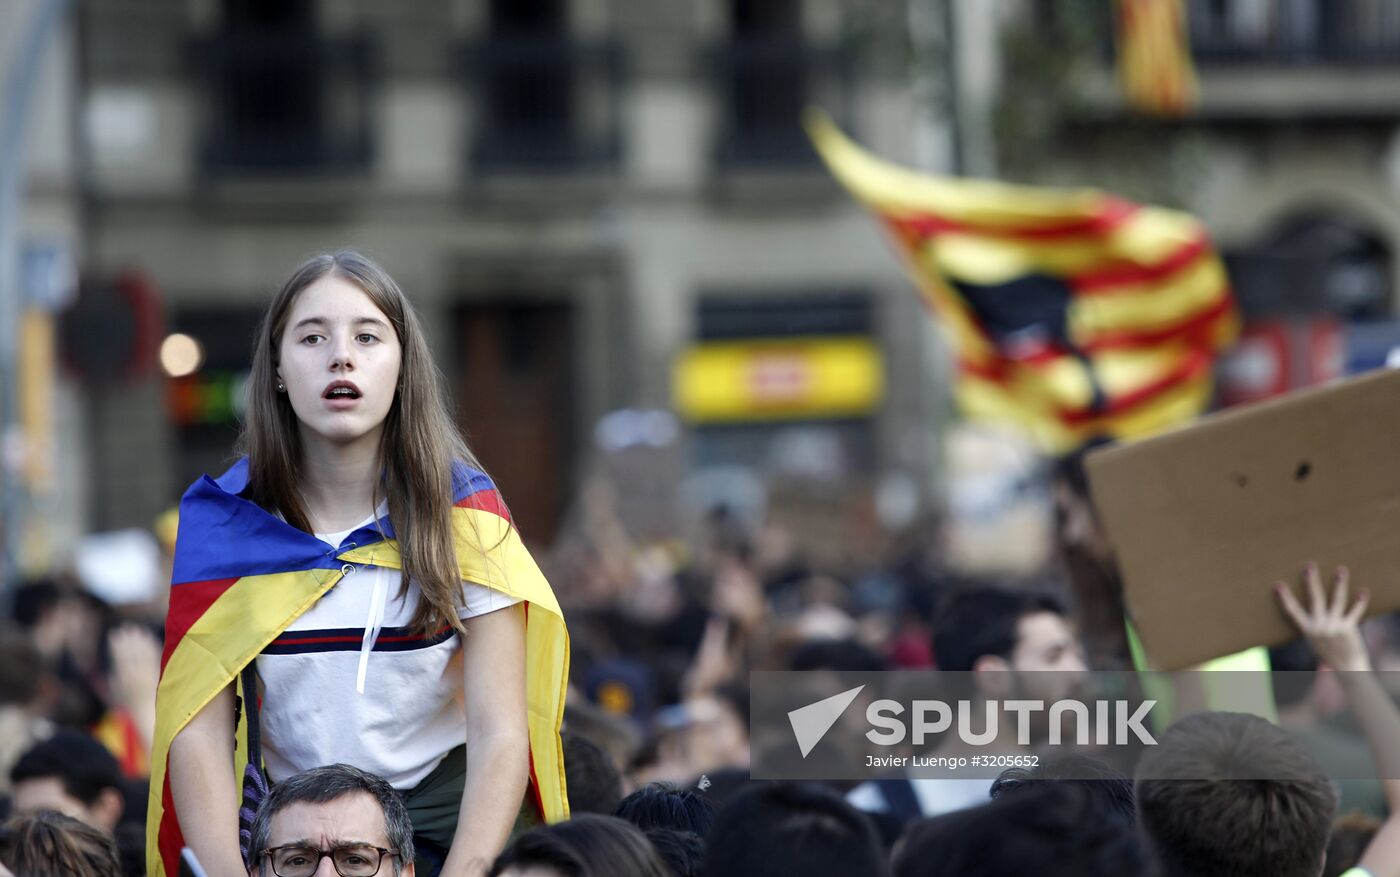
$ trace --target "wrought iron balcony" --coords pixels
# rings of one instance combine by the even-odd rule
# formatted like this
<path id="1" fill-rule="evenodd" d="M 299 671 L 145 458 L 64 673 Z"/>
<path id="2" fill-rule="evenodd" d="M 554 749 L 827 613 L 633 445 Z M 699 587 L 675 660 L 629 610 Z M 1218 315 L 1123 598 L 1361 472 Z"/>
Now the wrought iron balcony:
<path id="1" fill-rule="evenodd" d="M 373 46 L 365 36 L 333 37 L 303 33 L 224 33 L 192 41 L 189 56 L 195 73 L 200 144 L 199 165 L 204 175 L 217 178 L 259 176 L 336 175 L 366 171 L 372 158 L 371 98 L 376 81 Z"/>
<path id="2" fill-rule="evenodd" d="M 1400 5 L 1388 0 L 1193 0 L 1188 4 L 1189 24 L 1193 53 L 1201 65 L 1252 64 L 1289 65 L 1365 65 L 1400 63 Z"/>
<path id="3" fill-rule="evenodd" d="M 840 116 L 845 116 L 851 77 L 850 53 L 838 47 L 812 45 L 797 37 L 749 37 L 737 39 L 710 52 L 713 87 L 718 116 L 715 162 L 723 170 L 767 170 L 800 169 L 817 166 L 820 162 L 801 126 L 801 113 L 808 104 L 817 103 Z"/>
<path id="4" fill-rule="evenodd" d="M 624 65 L 622 48 L 616 40 L 585 41 L 562 35 L 499 36 L 466 45 L 461 49 L 462 69 L 477 109 L 469 157 L 472 167 L 486 173 L 505 171 L 539 172 L 611 169 L 621 157 L 621 106 Z"/>

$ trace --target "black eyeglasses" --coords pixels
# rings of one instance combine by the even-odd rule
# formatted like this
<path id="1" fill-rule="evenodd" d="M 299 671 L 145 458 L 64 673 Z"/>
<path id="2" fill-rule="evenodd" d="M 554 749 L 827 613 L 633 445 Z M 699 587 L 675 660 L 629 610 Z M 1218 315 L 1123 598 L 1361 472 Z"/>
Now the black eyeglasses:
<path id="1" fill-rule="evenodd" d="M 366 844 L 346 844 L 327 850 L 300 845 L 286 845 L 265 850 L 261 853 L 270 859 L 273 872 L 278 877 L 313 877 L 323 857 L 330 857 L 337 873 L 342 877 L 373 877 L 379 872 L 383 856 L 395 856 L 399 852 Z"/>

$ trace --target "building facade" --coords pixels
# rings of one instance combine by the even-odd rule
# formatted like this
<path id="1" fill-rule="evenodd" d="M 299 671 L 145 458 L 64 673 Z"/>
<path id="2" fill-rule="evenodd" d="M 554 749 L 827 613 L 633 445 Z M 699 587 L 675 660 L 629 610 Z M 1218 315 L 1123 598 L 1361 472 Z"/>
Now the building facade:
<path id="1" fill-rule="evenodd" d="M 799 126 L 803 106 L 822 104 L 871 147 L 895 158 L 945 166 L 937 146 L 946 128 L 908 86 L 907 65 L 887 62 L 904 44 L 905 6 L 853 0 L 714 0 L 680 4 L 606 0 L 89 0 L 77 24 L 85 131 L 83 225 L 93 283 L 135 276 L 162 302 L 163 331 L 188 334 L 203 347 L 201 369 L 177 380 L 153 367 L 101 386 L 88 430 L 97 467 L 92 528 L 141 525 L 173 501 L 196 473 L 218 469 L 228 457 L 254 321 L 276 284 L 306 254 L 341 247 L 358 247 L 386 264 L 424 315 L 468 438 L 503 486 L 528 538 L 552 539 L 598 450 L 592 434 L 601 417 L 617 409 L 674 410 L 677 363 L 706 343 L 739 353 L 739 368 L 705 378 L 734 381 L 735 412 L 685 415 L 684 471 L 740 468 L 752 475 L 803 464 L 872 497 L 884 483 L 926 505 L 933 492 L 938 420 L 946 413 L 935 333 L 879 229 L 822 171 Z M 863 398 L 831 410 L 816 375 L 833 340 L 865 342 L 878 378 Z"/>
<path id="2" fill-rule="evenodd" d="M 1125 103 L 1116 77 L 1110 4 L 1028 2 L 1007 32 L 1005 86 L 1001 92 L 999 149 L 1016 153 L 1003 162 L 1014 175 L 1027 181 L 1100 186 L 1137 199 L 1184 208 L 1203 218 L 1227 259 L 1233 283 L 1247 319 L 1246 335 L 1223 373 L 1224 402 L 1248 401 L 1384 363 L 1388 350 L 1400 344 L 1400 333 L 1393 324 L 1400 284 L 1400 105 L 1400 6 L 1369 0 L 1190 0 L 1183 4 L 1200 92 L 1196 104 L 1181 118 L 1147 117 Z M 1060 46 L 1038 56 L 1029 46 Z"/>
<path id="3" fill-rule="evenodd" d="M 173 380 L 147 354 L 68 382 L 82 450 L 68 447 L 92 530 L 146 524 L 199 472 L 219 469 L 228 457 L 255 319 L 276 283 L 306 254 L 351 245 L 381 259 L 423 312 L 466 431 L 534 538 L 551 539 L 601 452 L 593 432 L 609 411 L 678 411 L 684 418 L 682 467 L 702 501 L 744 496 L 776 474 L 828 475 L 876 505 L 884 487 L 894 507 L 923 508 L 935 501 L 948 372 L 935 335 L 881 231 L 819 168 L 798 124 L 804 105 L 822 105 L 874 152 L 922 168 L 1049 184 L 1100 186 L 1138 200 L 1181 206 L 1203 217 L 1230 261 L 1236 288 L 1265 345 L 1240 368 L 1241 399 L 1333 374 L 1359 350 L 1385 350 L 1400 273 L 1393 255 L 1400 230 L 1399 86 L 1400 20 L 1389 3 L 1369 0 L 1191 0 L 1187 5 L 1202 100 L 1184 119 L 1147 119 L 1125 106 L 1114 78 L 1110 5 L 1086 0 L 711 0 L 681 5 L 619 0 L 88 0 L 71 28 L 73 240 L 81 240 L 86 284 L 159 305 L 160 333 L 185 332 L 204 349 L 199 371 Z M 845 354 L 877 367 L 865 390 L 837 405 L 817 375 Z"/>

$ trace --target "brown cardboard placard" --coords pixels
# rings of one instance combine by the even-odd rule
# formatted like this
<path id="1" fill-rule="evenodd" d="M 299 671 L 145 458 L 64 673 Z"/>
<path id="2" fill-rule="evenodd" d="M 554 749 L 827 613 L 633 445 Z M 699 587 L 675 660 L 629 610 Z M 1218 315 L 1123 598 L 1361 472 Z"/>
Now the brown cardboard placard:
<path id="1" fill-rule="evenodd" d="M 1186 429 L 1089 454 L 1086 464 L 1096 508 L 1117 554 L 1129 611 L 1154 668 L 1175 670 L 1252 646 L 1284 643 L 1298 636 L 1279 606 L 1271 587 L 1278 580 L 1288 581 L 1301 596 L 1300 575 L 1306 561 L 1318 561 L 1330 591 L 1332 568 L 1343 564 L 1351 568 L 1353 587 L 1371 589 L 1370 615 L 1400 610 L 1400 371 L 1383 371 L 1207 417 Z"/>

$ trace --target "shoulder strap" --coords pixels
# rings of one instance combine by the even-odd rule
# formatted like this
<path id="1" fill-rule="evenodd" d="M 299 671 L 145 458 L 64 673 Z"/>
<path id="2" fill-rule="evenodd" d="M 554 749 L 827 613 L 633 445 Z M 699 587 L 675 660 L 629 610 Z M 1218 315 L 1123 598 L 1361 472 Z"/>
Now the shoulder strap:
<path id="1" fill-rule="evenodd" d="M 269 782 L 263 771 L 260 742 L 260 711 L 258 702 L 256 659 L 249 661 L 240 674 L 242 697 L 242 717 L 246 730 L 247 752 L 247 762 L 242 779 L 242 799 L 239 811 L 240 847 L 245 863 L 250 867 L 257 857 L 257 851 L 250 849 L 252 824 L 259 806 L 270 792 Z M 236 712 L 235 729 L 239 717 Z"/>
<path id="2" fill-rule="evenodd" d="M 247 722 L 248 763 L 261 766 L 260 727 L 260 710 L 258 699 L 256 660 L 250 660 L 241 672 L 240 677 Z"/>

